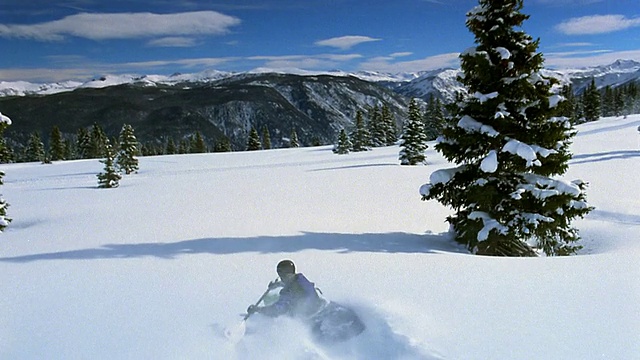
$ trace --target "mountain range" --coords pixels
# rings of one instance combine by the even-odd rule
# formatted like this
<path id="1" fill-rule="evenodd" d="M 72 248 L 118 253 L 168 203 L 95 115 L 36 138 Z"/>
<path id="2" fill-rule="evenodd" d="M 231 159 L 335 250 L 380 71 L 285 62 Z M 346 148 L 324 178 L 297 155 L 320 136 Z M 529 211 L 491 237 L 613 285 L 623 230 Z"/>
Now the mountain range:
<path id="1" fill-rule="evenodd" d="M 124 122 L 133 125 L 140 140 L 161 145 L 170 137 L 177 141 L 190 136 L 199 131 L 211 146 L 224 137 L 229 139 L 234 149 L 243 150 L 251 127 L 269 129 L 273 147 L 286 146 L 291 132 L 295 130 L 303 145 L 333 143 L 340 128 L 352 128 L 357 110 L 366 111 L 375 106 L 388 105 L 399 127 L 404 119 L 409 98 L 415 97 L 426 100 L 432 95 L 446 102 L 454 101 L 456 93 L 465 90 L 457 79 L 461 73 L 461 69 L 443 69 L 413 73 L 345 72 L 338 70 L 321 72 L 297 71 L 279 72 L 268 69 L 258 69 L 250 72 L 234 73 L 211 70 L 192 74 L 152 75 L 108 75 L 84 82 L 72 81 L 39 84 L 21 81 L 13 82 L 0 82 L 0 111 L 12 118 L 13 124 L 6 132 L 6 137 L 15 144 L 24 143 L 31 132 L 38 131 L 44 139 L 53 126 L 57 125 L 66 137 L 72 137 L 79 127 L 87 127 L 99 123 L 110 136 L 116 136 Z M 579 69 L 545 70 L 549 75 L 560 79 L 561 84 L 572 84 L 575 92 L 580 94 L 593 78 L 599 88 L 610 86 L 614 87 L 640 80 L 640 62 L 629 60 L 619 60 L 609 65 Z"/>

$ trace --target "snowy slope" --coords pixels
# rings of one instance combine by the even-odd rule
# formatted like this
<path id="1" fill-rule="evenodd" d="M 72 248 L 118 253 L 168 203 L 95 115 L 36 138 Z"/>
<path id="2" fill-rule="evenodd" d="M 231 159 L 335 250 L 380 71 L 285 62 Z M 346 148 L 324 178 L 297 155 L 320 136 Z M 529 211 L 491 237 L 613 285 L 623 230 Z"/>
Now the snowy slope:
<path id="1" fill-rule="evenodd" d="M 406 167 L 398 166 L 398 147 L 379 148 L 369 152 L 335 156 L 329 147 L 305 148 L 233 153 L 180 155 L 140 158 L 140 173 L 125 177 L 117 189 L 98 189 L 95 175 L 103 169 L 98 160 L 0 165 L 6 176 L 0 190 L 11 205 L 9 215 L 15 219 L 0 239 L 0 359 L 305 359 L 316 348 L 301 325 L 289 319 L 250 318 L 246 337 L 234 347 L 221 334 L 223 328 L 237 324 L 245 307 L 254 302 L 275 275 L 274 266 L 281 258 L 291 258 L 328 298 L 353 307 L 364 319 L 369 329 L 355 340 L 332 348 L 318 348 L 331 359 L 631 359 L 640 357 L 640 267 L 640 198 L 637 189 L 640 166 L 640 115 L 580 125 L 566 179 L 580 178 L 589 182 L 588 199 L 597 209 L 578 223 L 585 248 L 579 255 L 565 258 L 538 258 L 518 259 L 471 256 L 450 241 L 444 219 L 451 211 L 434 202 L 421 202 L 418 190 L 434 170 L 450 166 L 430 147 L 427 166 Z"/>

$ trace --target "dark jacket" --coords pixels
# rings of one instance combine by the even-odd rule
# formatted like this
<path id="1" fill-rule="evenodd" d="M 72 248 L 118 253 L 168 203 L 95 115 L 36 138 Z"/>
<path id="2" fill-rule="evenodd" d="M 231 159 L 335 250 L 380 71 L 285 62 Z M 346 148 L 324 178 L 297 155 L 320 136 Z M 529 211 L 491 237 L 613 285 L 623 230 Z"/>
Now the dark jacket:
<path id="1" fill-rule="evenodd" d="M 280 291 L 278 300 L 273 304 L 260 309 L 260 313 L 273 317 L 283 315 L 307 318 L 318 312 L 325 305 L 326 301 L 320 297 L 316 291 L 315 285 L 308 280 L 303 274 L 298 273 L 292 281 L 286 284 Z"/>

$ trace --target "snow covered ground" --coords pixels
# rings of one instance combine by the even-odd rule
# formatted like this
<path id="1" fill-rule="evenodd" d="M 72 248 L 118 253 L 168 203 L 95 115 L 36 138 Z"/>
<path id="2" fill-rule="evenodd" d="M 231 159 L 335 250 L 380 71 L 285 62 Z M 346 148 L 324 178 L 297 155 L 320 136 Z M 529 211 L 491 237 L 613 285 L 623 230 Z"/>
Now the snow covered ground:
<path id="1" fill-rule="evenodd" d="M 96 160 L 1 165 L 7 176 L 0 190 L 11 205 L 8 212 L 14 220 L 0 237 L 0 359 L 304 359 L 317 350 L 334 359 L 640 359 L 640 196 L 638 189 L 640 174 L 640 114 L 624 118 L 610 118 L 580 126 L 566 179 L 580 178 L 590 183 L 587 200 L 597 209 L 578 223 L 585 247 L 578 256 L 559 258 L 494 258 L 473 256 L 449 241 L 445 217 L 451 212 L 436 202 L 421 202 L 418 191 L 434 170 L 449 166 L 430 146 L 427 166 L 405 167 L 398 165 L 398 147 L 381 148 L 365 153 L 334 155 L 329 147 L 306 148 L 217 154 L 180 155 L 140 158 L 140 173 L 124 177 L 118 189 L 98 189 L 96 175 L 104 166 Z M 221 335 L 224 328 L 238 324 L 242 312 L 260 296 L 269 281 L 275 279 L 275 264 L 283 258 L 293 258 L 301 271 L 323 291 L 326 297 L 352 307 L 363 317 L 369 329 L 358 338 L 333 348 L 316 347 L 300 323 L 284 318 L 271 322 L 258 316 L 248 319 L 247 335 L 234 347 Z"/>

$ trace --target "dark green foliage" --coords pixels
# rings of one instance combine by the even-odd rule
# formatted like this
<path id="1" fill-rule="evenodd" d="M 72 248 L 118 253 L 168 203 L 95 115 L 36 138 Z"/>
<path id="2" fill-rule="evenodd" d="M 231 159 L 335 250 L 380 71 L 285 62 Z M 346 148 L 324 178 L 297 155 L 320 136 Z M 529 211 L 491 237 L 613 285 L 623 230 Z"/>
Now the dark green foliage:
<path id="1" fill-rule="evenodd" d="M 105 156 L 106 145 L 109 141 L 107 136 L 102 128 L 99 124 L 95 123 L 94 124 L 89 135 L 90 137 L 90 141 L 88 147 L 88 151 L 87 158 L 100 158 Z"/>
<path id="2" fill-rule="evenodd" d="M 66 159 L 66 148 L 65 143 L 62 137 L 62 135 L 58 126 L 53 126 L 50 137 L 50 143 L 49 147 L 51 160 L 54 161 L 62 160 Z"/>
<path id="3" fill-rule="evenodd" d="M 444 106 L 440 99 L 436 98 L 431 94 L 427 103 L 427 108 L 425 112 L 424 121 L 424 130 L 426 137 L 428 141 L 437 139 L 436 138 L 440 135 L 445 124 Z"/>
<path id="4" fill-rule="evenodd" d="M 121 171 L 128 175 L 133 172 L 137 172 L 139 168 L 138 160 L 135 156 L 139 153 L 139 145 L 134 133 L 132 125 L 124 124 L 119 136 L 119 149 L 116 160 L 116 164 Z"/>
<path id="5" fill-rule="evenodd" d="M 190 153 L 204 153 L 208 152 L 206 144 L 204 140 L 200 131 L 196 131 L 196 133 L 192 136 L 191 140 L 190 149 Z"/>
<path id="6" fill-rule="evenodd" d="M 459 103 L 459 108 L 453 112 L 456 120 L 443 128 L 443 138 L 435 147 L 446 159 L 457 164 L 456 168 L 436 171 L 431 177 L 431 182 L 420 189 L 424 200 L 436 199 L 456 212 L 447 219 L 452 226 L 456 239 L 477 254 L 504 256 L 534 256 L 538 249 L 549 255 L 565 255 L 574 253 L 581 247 L 575 244 L 579 239 L 578 232 L 569 225 L 572 219 L 583 216 L 591 210 L 586 202 L 585 183 L 578 181 L 571 183 L 550 178 L 564 173 L 568 166 L 570 141 L 575 134 L 567 117 L 553 117 L 555 100 L 550 91 L 555 80 L 542 76 L 543 56 L 537 52 L 538 42 L 521 30 L 515 30 L 529 17 L 521 13 L 523 0 L 479 0 L 480 5 L 467 14 L 467 26 L 475 36 L 477 46 L 462 53 L 461 64 L 464 75 L 460 80 L 467 88 L 469 96 Z"/>
<path id="7" fill-rule="evenodd" d="M 264 125 L 262 128 L 262 139 L 263 149 L 268 150 L 266 149 L 271 149 L 271 139 L 269 131 L 267 125 Z"/>
<path id="8" fill-rule="evenodd" d="M 216 142 L 213 152 L 230 152 L 232 151 L 231 144 L 228 138 L 225 137 Z"/>
<path id="9" fill-rule="evenodd" d="M 337 154 L 348 154 L 353 145 L 352 144 L 344 128 L 339 132 L 338 142 L 334 147 L 333 152 Z"/>
<path id="10" fill-rule="evenodd" d="M 363 115 L 362 111 L 358 110 L 356 114 L 356 118 L 355 127 L 354 131 L 351 133 L 350 138 L 352 142 L 352 151 L 357 152 L 370 150 L 370 135 L 368 130 L 364 122 Z"/>
<path id="11" fill-rule="evenodd" d="M 165 154 L 172 155 L 172 154 L 176 154 L 178 150 L 176 146 L 175 142 L 173 138 L 169 138 L 166 145 Z"/>
<path id="12" fill-rule="evenodd" d="M 8 226 L 12 219 L 7 216 L 7 209 L 9 206 L 8 202 L 0 194 L 0 233 Z M 4 129 L 11 124 L 11 120 L 5 116 L 0 113 L 0 155 L 6 152 L 6 146 L 4 138 Z M 4 184 L 3 182 L 3 178 L 6 174 L 2 171 L 0 171 L 0 186 Z"/>
<path id="13" fill-rule="evenodd" d="M 601 110 L 601 99 L 600 94 L 595 84 L 595 80 L 592 79 L 592 81 L 583 94 L 582 101 L 584 121 L 589 122 L 598 120 L 600 118 Z"/>
<path id="14" fill-rule="evenodd" d="M 409 106 L 409 116 L 404 128 L 400 144 L 400 153 L 399 160 L 401 161 L 401 165 L 415 165 L 426 162 L 426 158 L 424 153 L 427 148 L 425 131 L 420 109 L 415 99 L 412 99 Z"/>
<path id="15" fill-rule="evenodd" d="M 260 150 L 262 149 L 262 144 L 261 144 L 259 135 L 257 131 L 254 127 L 252 127 L 249 134 L 247 147 L 247 151 L 251 151 Z"/>
<path id="16" fill-rule="evenodd" d="M 295 129 L 296 128 L 292 129 L 290 137 L 290 143 L 289 147 L 294 148 L 300 147 L 300 145 L 297 133 Z"/>
<path id="17" fill-rule="evenodd" d="M 98 188 L 115 188 L 119 186 L 119 182 L 121 179 L 121 174 L 117 171 L 114 163 L 116 155 L 111 145 L 107 139 L 104 150 L 105 159 L 99 161 L 105 165 L 104 172 L 100 173 L 96 175 L 98 179 Z"/>
<path id="18" fill-rule="evenodd" d="M 389 107 L 386 104 L 382 106 L 381 112 L 382 122 L 384 130 L 386 137 L 386 146 L 394 145 L 398 139 L 397 136 L 398 131 L 397 128 L 396 123 Z"/>
<path id="19" fill-rule="evenodd" d="M 45 159 L 45 151 L 44 144 L 41 139 L 39 134 L 36 132 L 31 134 L 28 141 L 27 145 L 24 151 L 24 160 L 27 162 L 31 162 L 38 161 L 43 162 Z"/>
<path id="20" fill-rule="evenodd" d="M 387 132 L 386 125 L 383 121 L 381 110 L 377 105 L 369 110 L 368 114 L 369 122 L 369 131 L 371 138 L 370 143 L 372 147 L 379 147 L 387 145 Z"/>

